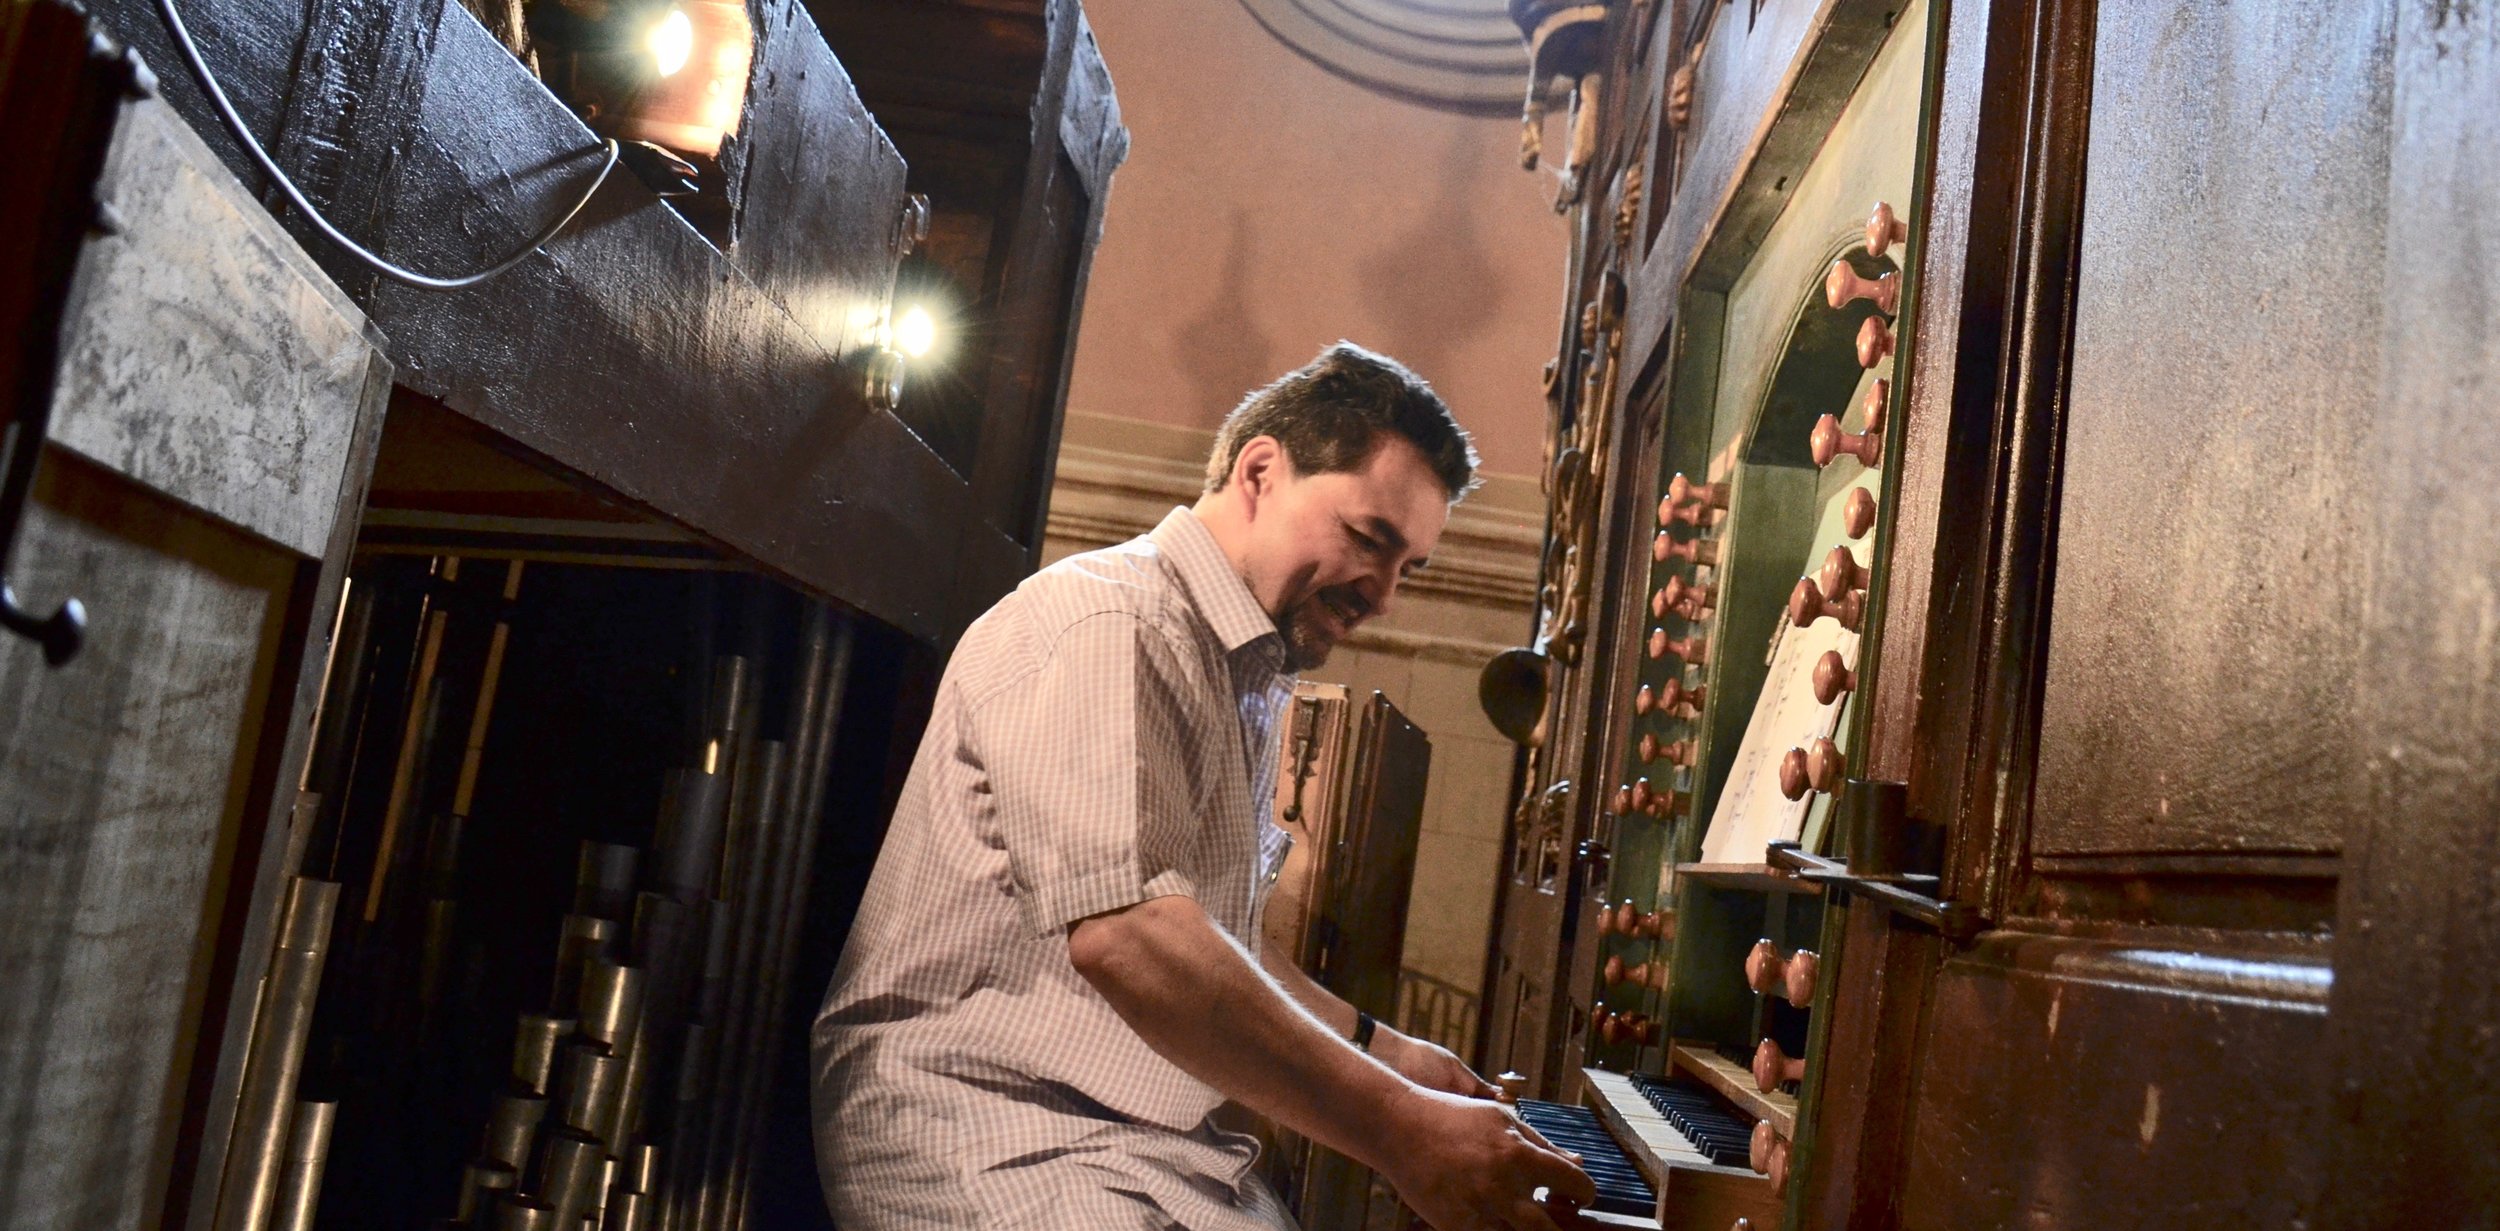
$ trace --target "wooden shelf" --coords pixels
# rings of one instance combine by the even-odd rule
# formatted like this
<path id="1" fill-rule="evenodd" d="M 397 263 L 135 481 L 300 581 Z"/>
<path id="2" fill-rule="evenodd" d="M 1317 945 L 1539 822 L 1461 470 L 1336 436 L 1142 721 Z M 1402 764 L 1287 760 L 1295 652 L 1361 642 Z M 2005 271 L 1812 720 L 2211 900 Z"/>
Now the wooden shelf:
<path id="1" fill-rule="evenodd" d="M 1691 1040 L 1676 1040 L 1669 1049 L 1671 1066 L 1691 1075 L 1757 1118 L 1771 1121 L 1776 1132 L 1784 1139 L 1794 1140 L 1797 1099 L 1778 1091 L 1766 1094 L 1756 1089 L 1752 1075 L 1748 1070 L 1719 1055 L 1710 1044 Z"/>
<path id="2" fill-rule="evenodd" d="M 1801 878 L 1793 872 L 1763 864 L 1699 863 L 1678 863 L 1672 867 L 1677 877 L 1687 877 L 1716 887 L 1767 892 L 1789 892 L 1820 895 L 1822 891 L 1818 884 Z"/>

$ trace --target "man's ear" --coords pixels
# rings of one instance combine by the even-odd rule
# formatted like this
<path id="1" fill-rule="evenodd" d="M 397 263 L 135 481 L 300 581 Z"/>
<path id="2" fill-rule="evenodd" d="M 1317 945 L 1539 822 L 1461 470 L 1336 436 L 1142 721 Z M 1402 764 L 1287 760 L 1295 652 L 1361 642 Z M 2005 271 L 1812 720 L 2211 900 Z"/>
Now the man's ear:
<path id="1" fill-rule="evenodd" d="M 1293 474 L 1291 463 L 1280 442 L 1271 436 L 1258 436 L 1245 443 L 1236 459 L 1232 477 L 1244 504 L 1244 512 L 1255 516 L 1260 501 L 1273 494 L 1285 479 Z"/>

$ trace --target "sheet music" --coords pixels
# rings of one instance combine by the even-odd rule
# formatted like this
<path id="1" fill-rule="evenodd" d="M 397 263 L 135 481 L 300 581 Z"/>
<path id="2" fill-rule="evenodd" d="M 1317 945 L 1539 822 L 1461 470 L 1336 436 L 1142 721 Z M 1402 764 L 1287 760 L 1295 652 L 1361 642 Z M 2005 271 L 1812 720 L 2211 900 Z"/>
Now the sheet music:
<path id="1" fill-rule="evenodd" d="M 1768 842 L 1799 839 L 1814 795 L 1793 802 L 1780 793 L 1780 761 L 1789 750 L 1835 734 L 1847 695 L 1826 706 L 1813 695 L 1812 668 L 1826 651 L 1837 650 L 1850 670 L 1856 669 L 1859 636 L 1827 618 L 1801 629 L 1786 623 L 1733 765 L 1719 796 L 1703 842 L 1702 863 L 1762 863 Z"/>

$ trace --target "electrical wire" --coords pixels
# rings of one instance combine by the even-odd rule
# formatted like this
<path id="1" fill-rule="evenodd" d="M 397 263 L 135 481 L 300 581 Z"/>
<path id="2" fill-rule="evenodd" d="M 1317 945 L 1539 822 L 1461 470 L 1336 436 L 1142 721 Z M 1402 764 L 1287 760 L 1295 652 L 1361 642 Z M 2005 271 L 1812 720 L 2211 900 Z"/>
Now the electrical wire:
<path id="1" fill-rule="evenodd" d="M 254 137 L 215 77 L 172 0 L 159 0 L 158 7 L 174 41 L 230 132 L 290 202 L 327 240 L 389 280 L 420 289 L 448 291 L 474 286 L 506 272 L 553 240 L 589 202 L 619 162 L 620 146 L 613 138 L 604 141 L 605 161 L 582 196 L 519 250 L 479 272 L 453 277 L 430 276 L 396 265 L 351 239 L 324 216 Z"/>

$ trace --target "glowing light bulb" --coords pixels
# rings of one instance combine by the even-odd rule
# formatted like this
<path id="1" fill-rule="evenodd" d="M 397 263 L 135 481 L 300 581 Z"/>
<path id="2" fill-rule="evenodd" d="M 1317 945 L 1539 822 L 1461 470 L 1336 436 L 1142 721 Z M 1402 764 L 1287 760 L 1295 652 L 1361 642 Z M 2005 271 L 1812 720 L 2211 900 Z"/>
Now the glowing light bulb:
<path id="1" fill-rule="evenodd" d="M 646 47 L 653 58 L 658 75 L 663 78 L 672 76 L 683 68 L 691 57 L 693 46 L 693 32 L 690 19 L 681 8 L 672 7 L 667 14 L 654 23 L 646 36 Z"/>
<path id="2" fill-rule="evenodd" d="M 894 328 L 895 345 L 907 355 L 915 358 L 924 357 L 932 348 L 936 339 L 936 323 L 932 315 L 923 307 L 912 307 L 902 314 Z"/>

